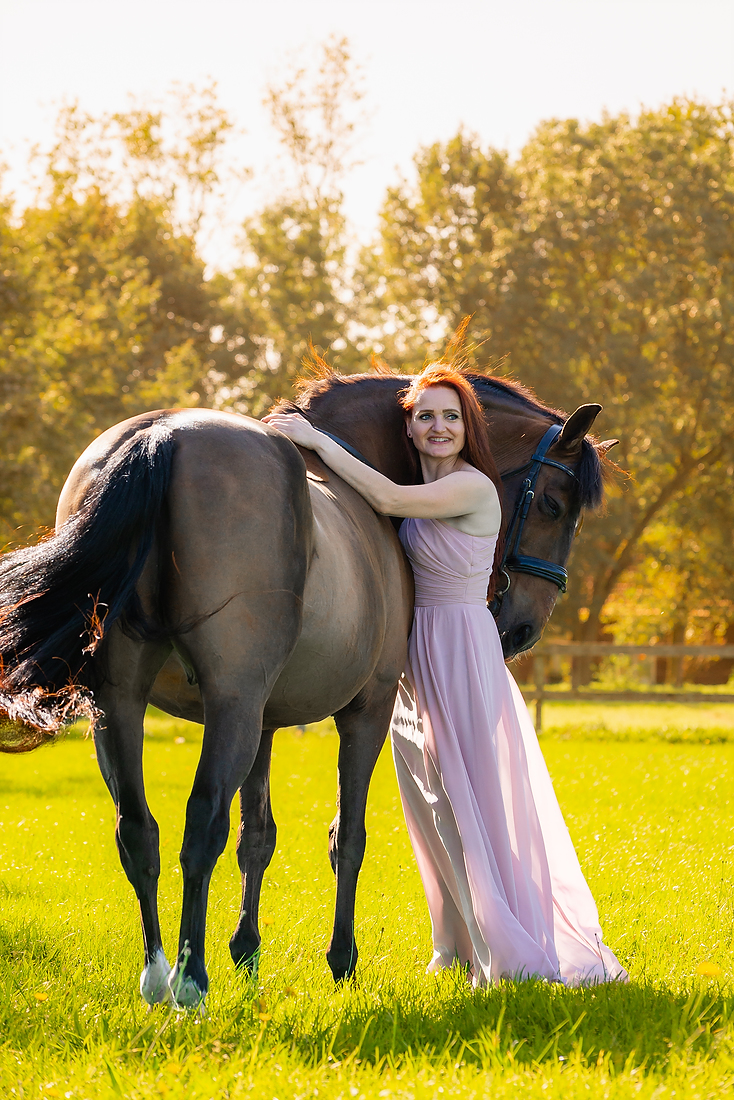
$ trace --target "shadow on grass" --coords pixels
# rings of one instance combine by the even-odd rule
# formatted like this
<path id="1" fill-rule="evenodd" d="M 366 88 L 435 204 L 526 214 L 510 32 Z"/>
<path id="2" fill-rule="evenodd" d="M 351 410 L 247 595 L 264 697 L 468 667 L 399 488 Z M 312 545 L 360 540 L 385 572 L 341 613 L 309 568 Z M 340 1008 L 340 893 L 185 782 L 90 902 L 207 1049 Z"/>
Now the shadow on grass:
<path id="1" fill-rule="evenodd" d="M 663 1066 L 674 1051 L 702 1057 L 712 1054 L 734 1021 L 734 1001 L 728 991 L 704 986 L 679 994 L 649 985 L 612 983 L 573 990 L 538 982 L 504 983 L 493 988 L 469 992 L 463 987 L 463 979 L 449 974 L 438 980 L 444 986 L 439 997 L 407 997 L 402 993 L 347 997 L 336 1026 L 321 1030 L 314 1019 L 309 1025 L 295 1006 L 283 1015 L 279 1038 L 295 1046 L 304 1060 L 357 1057 L 364 1062 L 378 1063 L 383 1056 L 482 1065 L 511 1062 L 526 1064 L 582 1058 L 589 1065 L 604 1057 L 618 1067 Z"/>
<path id="2" fill-rule="evenodd" d="M 566 1062 L 628 1070 L 636 1068 L 666 1072 L 666 1067 L 688 1061 L 712 1060 L 722 1048 L 730 1050 L 734 1036 L 734 1000 L 728 988 L 702 985 L 684 993 L 637 982 L 570 989 L 538 982 L 504 983 L 488 989 L 472 991 L 458 972 L 441 975 L 433 985 L 386 980 L 379 988 L 352 986 L 329 993 L 305 987 L 272 991 L 266 1001 L 258 982 L 249 982 L 210 1015 L 182 1014 L 163 1004 L 145 1015 L 134 990 L 104 971 L 104 990 L 97 987 L 100 977 L 78 970 L 70 984 L 60 943 L 45 939 L 32 923 L 10 936 L 0 925 L 0 1023 L 18 1048 L 107 1049 L 136 1067 L 142 1050 L 159 1062 L 191 1055 L 251 1059 L 269 1055 L 308 1067 L 351 1063 L 379 1067 L 386 1059 L 394 1066 L 506 1068 Z M 47 1001 L 45 989 L 54 991 Z"/>

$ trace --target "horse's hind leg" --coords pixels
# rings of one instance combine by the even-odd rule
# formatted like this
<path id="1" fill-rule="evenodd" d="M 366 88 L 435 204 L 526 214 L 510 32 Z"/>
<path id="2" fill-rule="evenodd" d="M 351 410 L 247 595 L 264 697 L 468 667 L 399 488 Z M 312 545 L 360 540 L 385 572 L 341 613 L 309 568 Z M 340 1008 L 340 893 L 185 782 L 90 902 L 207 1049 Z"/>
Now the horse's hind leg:
<path id="1" fill-rule="evenodd" d="M 242 673 L 236 690 L 222 692 L 220 697 L 210 700 L 206 693 L 206 683 L 202 684 L 206 720 L 201 756 L 187 808 L 184 838 L 180 856 L 184 889 L 177 964 L 168 981 L 176 1004 L 182 1007 L 195 1007 L 203 1001 L 208 990 L 208 978 L 205 963 L 205 932 L 208 897 L 212 872 L 226 845 L 230 824 L 230 807 L 235 794 L 245 781 L 255 760 L 261 738 L 264 695 L 262 684 L 257 687 Z"/>
<path id="2" fill-rule="evenodd" d="M 95 701 L 102 712 L 94 736 L 100 770 L 111 794 L 117 811 L 116 840 L 122 865 L 139 901 L 144 944 L 144 966 L 140 984 L 141 994 L 148 1003 L 155 1003 L 168 999 L 167 979 L 170 969 L 163 950 L 157 904 L 157 892 L 160 867 L 158 826 L 149 809 L 145 795 L 142 766 L 143 724 L 148 695 L 155 677 L 170 651 L 169 644 L 148 644 L 134 641 L 123 634 L 119 627 L 114 627 L 104 644 L 108 678 L 95 694 Z"/>
<path id="3" fill-rule="evenodd" d="M 330 829 L 330 859 L 336 875 L 337 892 L 333 933 L 327 952 L 327 961 L 337 982 L 349 977 L 355 972 L 358 954 L 354 934 L 354 916 L 357 882 L 363 859 L 366 841 L 365 814 L 369 784 L 389 727 L 395 696 L 395 685 L 386 692 L 384 684 L 373 683 L 335 717 L 340 740 L 338 768 L 339 776 L 337 816 Z"/>
<path id="4" fill-rule="evenodd" d="M 242 877 L 242 903 L 237 927 L 230 941 L 230 950 L 234 964 L 252 973 L 256 972 L 261 940 L 258 925 L 259 902 L 263 877 L 275 851 L 277 830 L 272 812 L 269 780 L 273 730 L 264 730 L 255 762 L 245 782 L 240 789 L 241 819 L 237 844 L 237 858 Z"/>

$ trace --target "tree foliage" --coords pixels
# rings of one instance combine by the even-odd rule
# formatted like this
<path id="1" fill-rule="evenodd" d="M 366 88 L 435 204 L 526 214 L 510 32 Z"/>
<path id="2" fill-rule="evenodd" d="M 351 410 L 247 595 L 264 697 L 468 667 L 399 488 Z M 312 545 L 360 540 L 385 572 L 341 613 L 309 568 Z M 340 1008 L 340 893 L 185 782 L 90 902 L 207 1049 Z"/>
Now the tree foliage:
<path id="1" fill-rule="evenodd" d="M 345 174 L 360 163 L 355 157 L 355 149 L 364 117 L 359 105 L 364 98 L 361 70 L 354 62 L 347 38 L 332 36 L 322 44 L 318 67 L 298 67 L 280 84 L 270 84 L 266 89 L 264 103 L 289 161 L 295 180 L 294 190 L 305 203 L 317 206 L 324 201 L 341 200 L 341 187 Z"/>
<path id="2" fill-rule="evenodd" d="M 344 353 L 348 346 L 344 335 L 350 313 L 339 292 L 345 252 L 338 204 L 310 205 L 293 198 L 271 205 L 246 224 L 247 262 L 237 270 L 222 304 L 226 313 L 225 334 L 227 345 L 233 353 L 241 375 L 236 385 L 222 391 L 228 402 L 257 416 L 277 398 L 288 395 L 294 378 L 300 373 L 310 340 L 318 347 Z"/>
<path id="3" fill-rule="evenodd" d="M 336 353 L 340 369 L 347 372 L 365 364 L 353 335 L 356 312 L 347 255 L 347 233 L 343 214 L 341 185 L 347 171 L 354 166 L 353 149 L 361 118 L 356 111 L 363 97 L 358 69 L 354 65 L 346 39 L 333 38 L 324 43 L 317 66 L 295 70 L 281 85 L 269 85 L 264 101 L 290 167 L 293 185 L 244 225 L 244 262 L 235 272 L 225 305 L 228 312 L 225 339 L 243 373 L 237 385 L 225 390 L 227 400 L 244 411 L 261 414 L 274 399 L 288 394 L 310 344 Z"/>
<path id="4" fill-rule="evenodd" d="M 209 186 L 210 156 L 218 138 L 201 134 L 210 101 L 205 93 L 199 129 L 185 130 L 171 153 L 156 135 L 161 119 L 113 116 L 123 146 L 119 157 L 134 156 L 139 172 L 112 174 L 113 147 L 98 144 L 111 122 L 85 119 L 73 108 L 63 110 L 37 203 L 15 218 L 8 202 L 0 211 L 0 428 L 4 444 L 0 456 L 0 519 L 4 540 L 21 524 L 52 524 L 58 490 L 80 450 L 102 430 L 124 417 L 153 408 L 205 404 L 212 399 L 212 369 L 223 379 L 238 368 L 231 355 L 211 341 L 210 331 L 223 317 L 192 237 L 177 220 L 175 183 L 166 190 L 150 184 L 153 176 L 143 163 L 154 164 L 161 180 L 188 177 L 196 193 Z M 225 124 L 215 111 L 212 126 Z M 189 100 L 189 115 L 197 115 Z"/>

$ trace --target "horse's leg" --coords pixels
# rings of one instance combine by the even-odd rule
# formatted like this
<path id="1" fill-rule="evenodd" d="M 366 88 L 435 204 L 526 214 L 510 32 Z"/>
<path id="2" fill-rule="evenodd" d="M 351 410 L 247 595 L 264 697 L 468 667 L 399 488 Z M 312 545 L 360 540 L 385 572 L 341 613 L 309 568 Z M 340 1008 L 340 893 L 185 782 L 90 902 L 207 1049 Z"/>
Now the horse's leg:
<path id="1" fill-rule="evenodd" d="M 94 739 L 100 770 L 116 806 L 116 841 L 122 865 L 139 901 L 144 943 L 144 966 L 140 983 L 141 994 L 149 1004 L 169 999 L 167 981 L 170 969 L 163 950 L 157 904 L 157 892 L 160 867 L 158 826 L 149 809 L 145 795 L 142 764 L 143 740 L 143 723 L 149 691 L 170 650 L 168 643 L 140 643 L 129 638 L 115 626 L 105 642 L 106 680 L 95 693 L 95 701 L 102 713 L 95 730 Z"/>
<path id="2" fill-rule="evenodd" d="M 245 782 L 240 789 L 241 818 L 237 844 L 237 858 L 242 877 L 242 898 L 240 914 L 236 929 L 230 941 L 230 951 L 235 965 L 244 968 L 252 974 L 256 973 L 261 940 L 258 927 L 259 902 L 263 877 L 275 851 L 277 830 L 272 812 L 269 780 L 273 730 L 264 730 L 255 762 Z"/>
<path id="3" fill-rule="evenodd" d="M 300 637 L 303 615 L 303 592 L 310 559 L 313 519 L 302 461 L 289 442 L 260 424 L 239 428 L 236 419 L 214 417 L 212 430 L 205 437 L 183 436 L 176 455 L 169 512 L 169 538 L 173 563 L 166 603 L 168 621 L 192 625 L 174 634 L 174 645 L 199 682 L 204 716 L 204 733 L 201 754 L 188 805 L 181 855 L 183 898 L 177 963 L 168 983 L 176 1001 L 186 1008 L 200 1004 L 208 989 L 205 956 L 206 909 L 212 872 L 229 836 L 231 802 L 255 763 L 261 739 L 265 703 Z"/>
<path id="4" fill-rule="evenodd" d="M 169 985 L 175 1001 L 180 1007 L 195 1007 L 203 1001 L 208 990 L 208 979 L 205 963 L 205 927 L 210 880 L 215 866 L 226 845 L 230 826 L 230 807 L 235 794 L 244 783 L 255 761 L 261 738 L 264 692 L 261 684 L 256 691 L 243 670 L 235 690 L 221 692 L 221 698 L 207 699 L 205 683 L 202 688 L 206 721 L 201 755 L 187 809 L 183 843 L 180 855 L 183 878 L 183 900 L 177 963 L 169 979 Z"/>
<path id="5" fill-rule="evenodd" d="M 329 855 L 336 875 L 337 892 L 333 932 L 327 952 L 327 961 L 337 982 L 354 974 L 358 955 L 354 933 L 354 914 L 357 883 L 366 844 L 365 813 L 369 783 L 387 733 L 394 703 L 396 684 L 385 694 L 384 684 L 372 682 L 357 698 L 334 717 L 340 737 L 337 815 L 330 829 Z"/>

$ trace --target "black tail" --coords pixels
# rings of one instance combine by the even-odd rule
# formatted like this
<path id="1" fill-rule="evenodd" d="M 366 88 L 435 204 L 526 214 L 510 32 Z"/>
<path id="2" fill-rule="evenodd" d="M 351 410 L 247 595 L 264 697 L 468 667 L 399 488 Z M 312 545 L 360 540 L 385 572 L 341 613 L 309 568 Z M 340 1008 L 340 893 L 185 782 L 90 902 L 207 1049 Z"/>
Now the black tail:
<path id="1" fill-rule="evenodd" d="M 112 623 L 122 618 L 127 629 L 144 633 L 146 626 L 136 587 L 155 535 L 157 523 L 168 488 L 176 443 L 170 428 L 160 422 L 137 432 L 119 449 L 99 473 L 79 511 L 69 518 L 56 534 L 34 546 L 19 549 L 0 559 L 0 752 L 27 751 L 54 737 L 63 724 L 83 714 L 93 719 L 95 711 L 90 690 L 89 659 Z"/>

